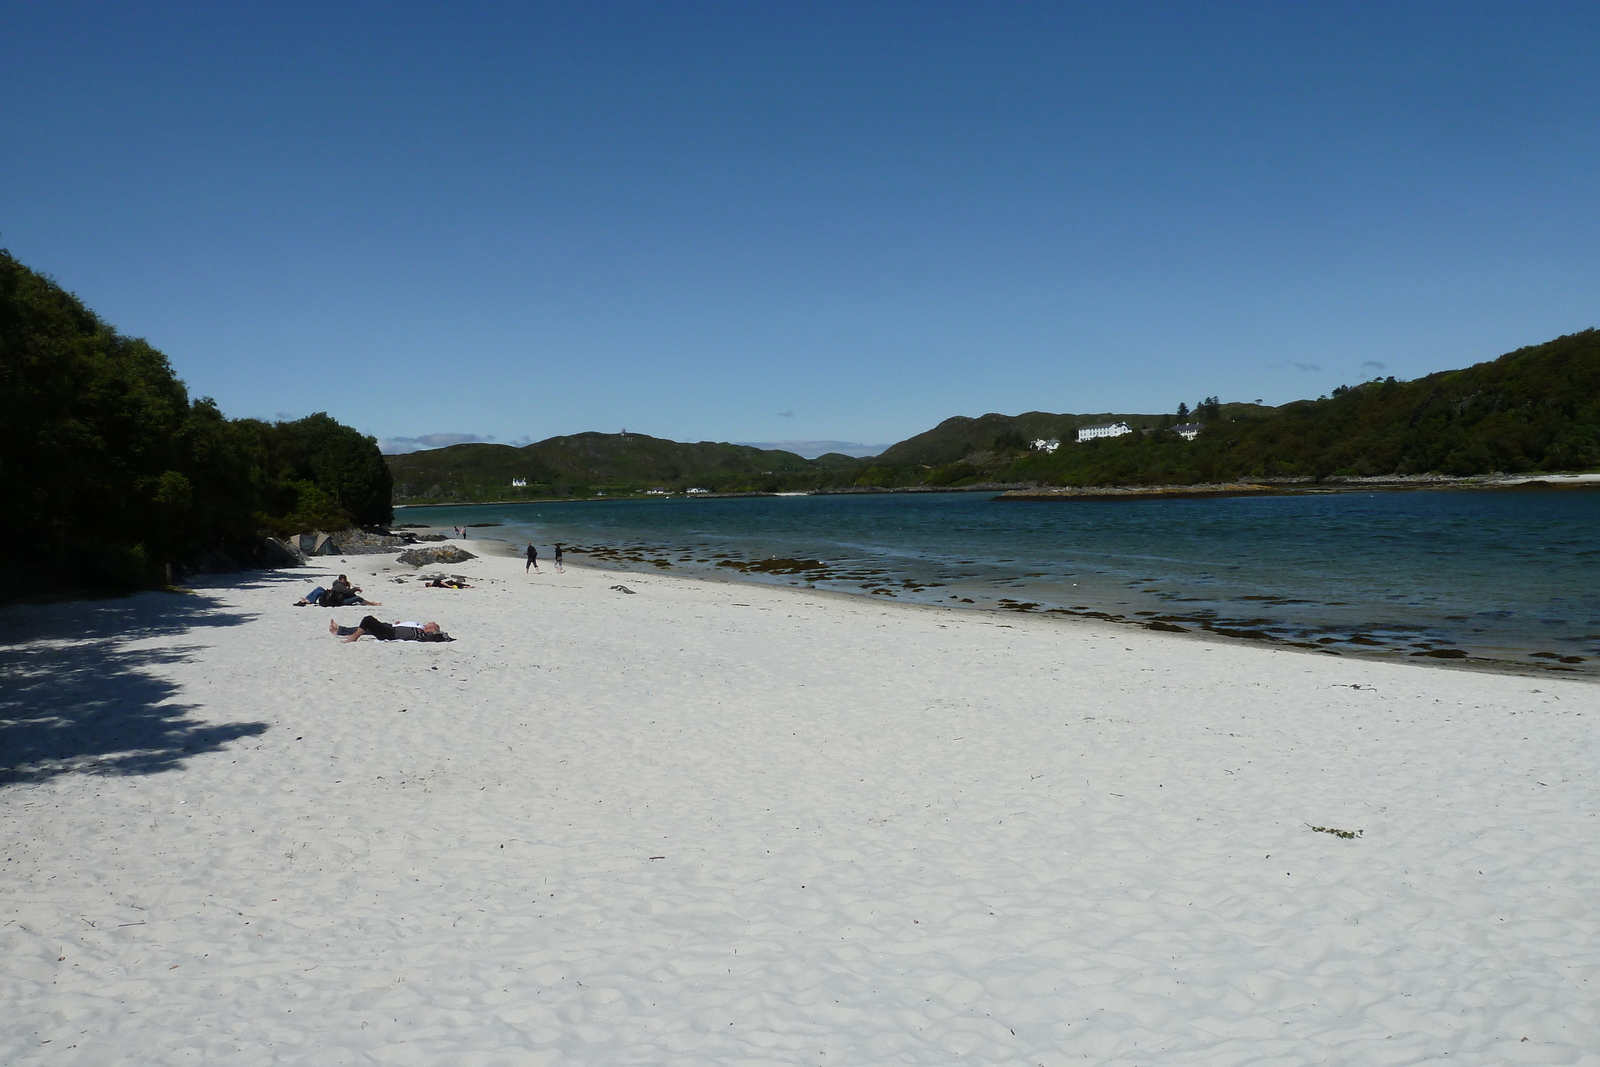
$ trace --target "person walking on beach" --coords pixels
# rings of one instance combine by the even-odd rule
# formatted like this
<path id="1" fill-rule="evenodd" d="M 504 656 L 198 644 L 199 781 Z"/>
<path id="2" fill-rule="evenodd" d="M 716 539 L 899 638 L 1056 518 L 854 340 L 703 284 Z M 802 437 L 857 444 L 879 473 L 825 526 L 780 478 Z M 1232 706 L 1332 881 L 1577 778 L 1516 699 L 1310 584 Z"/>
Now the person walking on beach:
<path id="1" fill-rule="evenodd" d="M 525 575 L 530 569 L 539 571 L 538 562 L 538 554 L 534 545 L 529 541 L 526 550 L 527 563 L 525 566 Z"/>
<path id="2" fill-rule="evenodd" d="M 563 556 L 563 549 L 560 543 L 554 544 L 554 551 L 553 560 L 556 573 L 564 573 Z"/>

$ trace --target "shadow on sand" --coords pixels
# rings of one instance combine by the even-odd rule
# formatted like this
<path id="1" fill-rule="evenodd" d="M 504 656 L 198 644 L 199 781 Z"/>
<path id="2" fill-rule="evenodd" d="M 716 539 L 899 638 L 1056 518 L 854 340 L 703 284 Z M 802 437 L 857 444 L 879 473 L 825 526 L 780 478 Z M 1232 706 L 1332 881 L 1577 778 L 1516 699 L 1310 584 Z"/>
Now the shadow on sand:
<path id="1" fill-rule="evenodd" d="M 175 701 L 179 687 L 148 672 L 147 667 L 189 659 L 200 646 L 171 644 L 155 649 L 125 649 L 126 642 L 183 635 L 201 627 L 242 625 L 253 616 L 220 608 L 216 599 L 205 594 L 149 593 L 125 598 L 10 607 L 0 611 L 0 785 L 43 781 L 72 772 L 121 775 L 148 774 L 181 768 L 187 756 L 218 749 L 237 738 L 262 734 L 269 725 L 263 722 L 211 724 L 189 716 L 196 706 Z"/>

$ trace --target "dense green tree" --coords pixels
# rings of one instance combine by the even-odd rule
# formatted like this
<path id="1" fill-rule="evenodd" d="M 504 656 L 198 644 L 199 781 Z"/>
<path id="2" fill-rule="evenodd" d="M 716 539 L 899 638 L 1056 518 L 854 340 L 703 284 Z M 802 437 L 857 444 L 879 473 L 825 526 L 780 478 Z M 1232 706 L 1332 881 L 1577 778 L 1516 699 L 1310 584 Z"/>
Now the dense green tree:
<path id="1" fill-rule="evenodd" d="M 326 493 L 360 525 L 388 524 L 392 519 L 392 477 L 374 439 L 336 421 L 323 412 L 296 421 L 278 424 L 287 461 L 296 480 L 312 482 Z"/>
<path id="2" fill-rule="evenodd" d="M 279 529 L 302 508 L 302 497 L 322 496 L 316 517 L 379 523 L 389 520 L 389 475 L 375 442 L 323 415 L 275 426 L 254 420 L 228 420 L 208 397 L 192 402 L 164 355 L 141 339 L 123 337 L 59 285 L 0 250 L 0 416 L 7 432 L 0 436 L 0 495 L 8 502 L 15 527 L 37 546 L 28 560 L 0 566 L 0 597 L 39 587 L 128 588 L 160 580 L 166 564 L 184 566 L 214 552 L 241 558 L 255 551 L 264 529 Z"/>

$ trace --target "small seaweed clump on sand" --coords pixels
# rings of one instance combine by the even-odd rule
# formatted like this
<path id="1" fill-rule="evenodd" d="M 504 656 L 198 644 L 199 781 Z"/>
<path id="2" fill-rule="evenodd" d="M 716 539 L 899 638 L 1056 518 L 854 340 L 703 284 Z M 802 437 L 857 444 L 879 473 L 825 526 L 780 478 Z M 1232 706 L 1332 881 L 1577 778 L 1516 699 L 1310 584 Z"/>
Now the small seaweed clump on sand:
<path id="1" fill-rule="evenodd" d="M 1316 832 L 1329 834 L 1344 839 L 1352 839 L 1363 836 L 1364 830 L 1349 831 L 1335 828 L 1318 826 L 1311 826 L 1308 823 L 1309 828 Z"/>

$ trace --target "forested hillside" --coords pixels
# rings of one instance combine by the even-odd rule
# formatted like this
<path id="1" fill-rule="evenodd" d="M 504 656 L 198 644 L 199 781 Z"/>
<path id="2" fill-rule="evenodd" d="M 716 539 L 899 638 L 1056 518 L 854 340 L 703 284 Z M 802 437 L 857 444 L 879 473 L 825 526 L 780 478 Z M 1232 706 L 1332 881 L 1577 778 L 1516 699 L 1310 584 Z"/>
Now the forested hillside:
<path id="1" fill-rule="evenodd" d="M 1004 467 L 1007 478 L 1068 485 L 1177 484 L 1272 476 L 1309 478 L 1434 473 L 1458 476 L 1503 472 L 1583 470 L 1600 464 L 1600 334 L 1593 329 L 1515 351 L 1490 362 L 1405 382 L 1387 378 L 1338 389 L 1329 398 L 1292 403 L 1263 414 L 1223 404 L 1195 441 L 1187 442 L 1164 430 L 1059 449 L 1054 455 L 1021 455 Z"/>
<path id="2" fill-rule="evenodd" d="M 638 435 L 583 434 L 549 439 L 524 448 L 477 444 L 390 457 L 398 501 L 488 500 L 626 493 L 652 488 L 780 491 L 961 487 L 988 483 L 1092 486 L 1186 484 L 1266 477 L 1318 480 L 1328 477 L 1582 470 L 1600 465 L 1600 334 L 1589 330 L 1507 354 L 1493 361 L 1404 383 L 1389 377 L 1335 390 L 1332 396 L 1272 408 L 1208 398 L 1170 414 L 1051 414 L 957 416 L 864 460 L 836 454 L 809 461 L 791 453 L 714 443 L 684 444 Z M 1078 426 L 1125 421 L 1134 433 L 1077 444 Z M 1170 429 L 1182 421 L 1205 424 L 1197 439 L 1185 440 Z M 1040 440 L 1060 442 L 1052 452 L 1032 447 Z M 511 489 L 512 479 L 526 479 L 527 487 Z"/>
<path id="3" fill-rule="evenodd" d="M 661 486 L 679 490 L 694 486 L 718 491 L 773 490 L 799 485 L 811 488 L 826 480 L 832 470 L 857 468 L 857 461 L 847 456 L 826 456 L 810 461 L 790 452 L 711 442 L 681 443 L 634 433 L 622 434 L 585 433 L 549 439 L 521 448 L 504 445 L 475 443 L 387 457 L 395 483 L 396 502 L 532 498 L 540 496 L 588 496 L 603 492 L 626 493 Z M 527 487 L 512 488 L 512 480 L 525 480 Z"/>
<path id="4" fill-rule="evenodd" d="M 28 548 L 0 567 L 0 597 L 50 589 L 126 589 L 159 582 L 167 564 L 186 566 L 200 559 L 247 558 L 257 550 L 263 532 L 389 522 L 391 479 L 374 440 L 322 414 L 283 424 L 225 417 L 210 398 L 191 400 L 163 354 L 142 340 L 124 337 L 52 280 L 31 270 L 0 249 L 0 422 L 0 495 L 6 502 L 14 533 Z"/>

